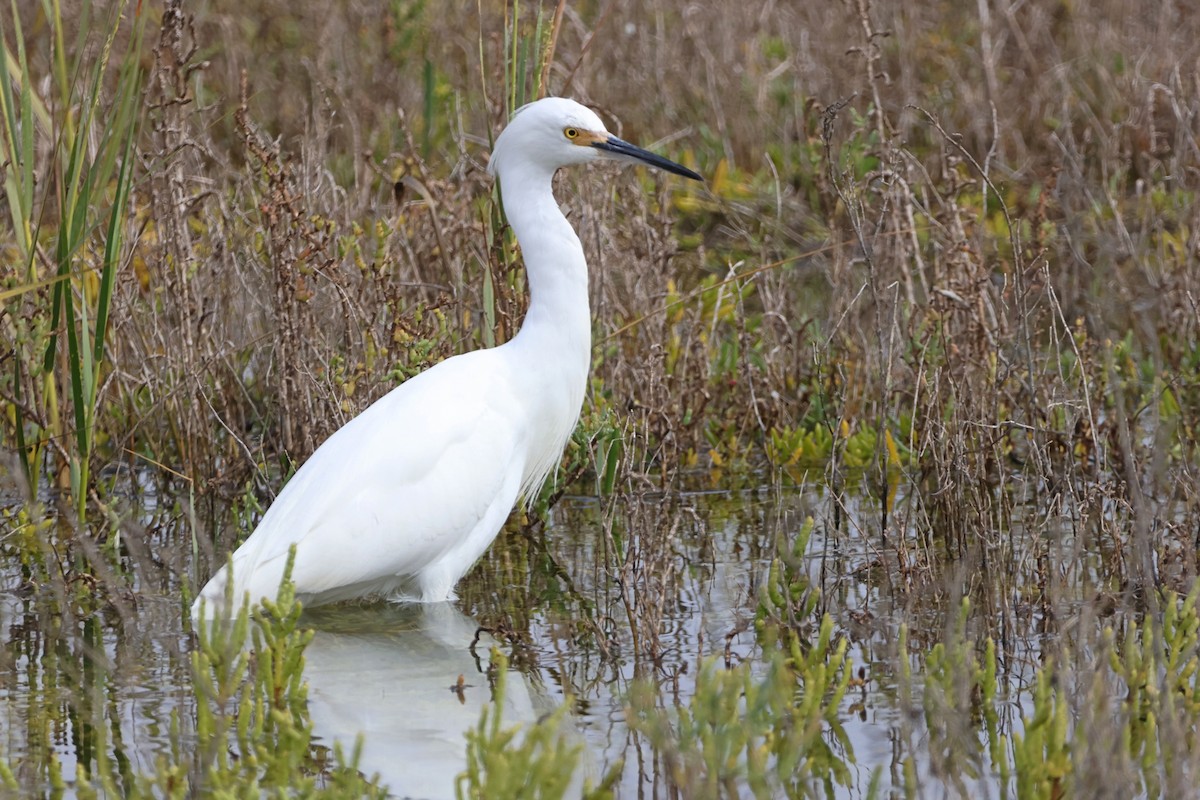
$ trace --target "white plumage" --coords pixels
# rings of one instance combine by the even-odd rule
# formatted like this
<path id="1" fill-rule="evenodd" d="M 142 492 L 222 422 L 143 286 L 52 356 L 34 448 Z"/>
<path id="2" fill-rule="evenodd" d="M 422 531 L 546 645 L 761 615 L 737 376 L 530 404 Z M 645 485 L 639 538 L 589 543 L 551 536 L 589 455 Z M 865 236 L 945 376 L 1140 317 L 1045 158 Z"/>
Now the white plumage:
<path id="1" fill-rule="evenodd" d="M 587 267 L 580 242 L 552 196 L 551 181 L 557 168 L 604 158 L 643 162 L 698 180 L 698 174 L 615 138 L 592 111 L 568 99 L 547 98 L 521 108 L 497 140 L 488 169 L 499 179 L 504 210 L 521 248 L 530 286 L 530 306 L 520 332 L 505 345 L 452 357 L 400 385 L 330 437 L 290 480 L 252 534 L 233 555 L 234 599 L 275 597 L 292 543 L 298 548 L 292 576 L 300 600 L 309 605 L 371 595 L 403 595 L 425 601 L 452 599 L 455 584 L 492 542 L 520 495 L 533 496 L 558 462 L 580 412 L 590 363 L 591 323 L 587 291 Z M 227 569 L 223 566 L 203 589 L 192 611 L 198 617 L 202 599 L 210 613 L 223 613 Z"/>

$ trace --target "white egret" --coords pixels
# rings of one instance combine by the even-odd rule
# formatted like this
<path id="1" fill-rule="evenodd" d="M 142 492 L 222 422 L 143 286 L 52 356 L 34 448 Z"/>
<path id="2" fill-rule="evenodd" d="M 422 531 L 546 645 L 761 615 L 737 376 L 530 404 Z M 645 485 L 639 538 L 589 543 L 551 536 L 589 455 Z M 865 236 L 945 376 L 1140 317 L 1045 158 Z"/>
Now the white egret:
<path id="1" fill-rule="evenodd" d="M 522 251 L 531 298 L 520 333 L 501 346 L 454 356 L 403 383 L 332 435 L 290 479 L 254 532 L 233 554 L 234 598 L 239 604 L 247 592 L 252 603 L 276 595 L 291 544 L 297 547 L 292 577 L 300 600 L 308 605 L 373 595 L 404 595 L 431 602 L 451 599 L 456 583 L 491 544 L 519 497 L 533 498 L 559 460 L 580 413 L 590 365 L 591 333 L 587 267 L 581 242 L 552 195 L 552 178 L 560 167 L 609 159 L 646 164 L 699 181 L 696 172 L 613 137 L 595 113 L 570 99 L 546 98 L 522 107 L 497 139 L 488 168 L 499 181 L 504 210 Z M 201 597 L 212 614 L 232 612 L 223 608 L 228 569 L 224 567 L 205 585 L 192 611 L 198 617 Z"/>

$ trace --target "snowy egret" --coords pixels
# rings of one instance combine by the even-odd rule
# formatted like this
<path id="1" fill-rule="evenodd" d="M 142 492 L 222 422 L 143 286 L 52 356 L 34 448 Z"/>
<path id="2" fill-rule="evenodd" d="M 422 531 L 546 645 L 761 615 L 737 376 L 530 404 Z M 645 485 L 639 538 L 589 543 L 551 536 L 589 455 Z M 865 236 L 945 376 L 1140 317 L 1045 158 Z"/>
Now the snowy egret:
<path id="1" fill-rule="evenodd" d="M 308 605 L 373 595 L 402 595 L 430 602 L 452 599 L 455 584 L 491 544 L 519 497 L 533 498 L 558 461 L 579 417 L 590 365 L 591 329 L 586 261 L 581 243 L 552 195 L 552 177 L 560 167 L 607 159 L 646 164 L 699 181 L 698 173 L 614 137 L 594 112 L 570 99 L 545 98 L 520 108 L 496 141 L 488 169 L 499 181 L 504 210 L 522 251 L 531 299 L 521 331 L 503 346 L 453 356 L 400 385 L 327 439 L 286 485 L 253 533 L 233 554 L 234 598 L 239 604 L 247 592 L 252 603 L 276 595 L 291 544 L 297 547 L 292 576 L 299 599 Z M 192 611 L 198 617 L 201 597 L 212 614 L 231 613 L 223 607 L 228 570 L 225 566 L 206 584 Z"/>

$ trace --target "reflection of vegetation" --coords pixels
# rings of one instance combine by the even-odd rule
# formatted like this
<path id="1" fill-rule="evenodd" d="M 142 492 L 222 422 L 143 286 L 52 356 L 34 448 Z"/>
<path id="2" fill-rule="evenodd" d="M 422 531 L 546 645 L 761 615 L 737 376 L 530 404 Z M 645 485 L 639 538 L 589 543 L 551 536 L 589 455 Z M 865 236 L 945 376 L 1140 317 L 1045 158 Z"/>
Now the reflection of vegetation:
<path id="1" fill-rule="evenodd" d="M 131 762 L 118 726 L 110 726 L 106 704 L 86 702 L 69 717 L 69 726 L 83 756 L 70 783 L 77 797 L 178 798 L 199 796 L 255 798 L 272 794 L 317 798 L 384 798 L 386 793 L 362 777 L 355 767 L 357 756 L 347 759 L 335 748 L 333 763 L 321 765 L 313 756 L 306 687 L 302 680 L 303 652 L 313 633 L 298 628 L 300 609 L 287 576 L 276 600 L 252 611 L 243 605 L 235 619 L 222 619 L 196 627 L 197 645 L 191 656 L 191 686 L 196 728 L 188 732 L 177 708 L 170 713 L 169 748 L 157 754 L 152 768 L 140 773 Z M 86 680 L 82 698 L 108 698 L 120 676 L 111 674 L 95 617 L 84 623 L 85 648 L 78 664 L 42 663 L 41 691 L 45 693 L 44 713 L 55 709 L 54 696 L 72 677 Z M 16 790 L 19 775 L 26 793 L 60 795 L 66 784 L 55 748 L 48 747 L 38 753 L 8 754 L 8 762 L 0 761 L 0 779 Z M 29 720 L 31 731 L 48 733 L 56 721 L 34 713 Z M 225 602 L 234 607 L 231 591 Z M 64 660 L 74 654 L 60 653 Z"/>

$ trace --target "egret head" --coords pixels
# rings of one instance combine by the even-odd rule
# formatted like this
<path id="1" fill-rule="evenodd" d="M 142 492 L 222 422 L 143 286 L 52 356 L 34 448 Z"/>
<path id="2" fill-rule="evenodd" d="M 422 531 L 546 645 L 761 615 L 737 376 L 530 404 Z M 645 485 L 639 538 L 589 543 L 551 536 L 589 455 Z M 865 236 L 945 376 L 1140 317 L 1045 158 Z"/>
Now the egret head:
<path id="1" fill-rule="evenodd" d="M 697 173 L 680 165 L 623 141 L 607 131 L 602 121 L 593 111 L 570 99 L 550 97 L 520 107 L 497 139 L 489 164 L 489 171 L 503 180 L 505 171 L 542 167 L 552 172 L 560 167 L 605 159 L 645 164 L 696 180 L 703 179 Z"/>

